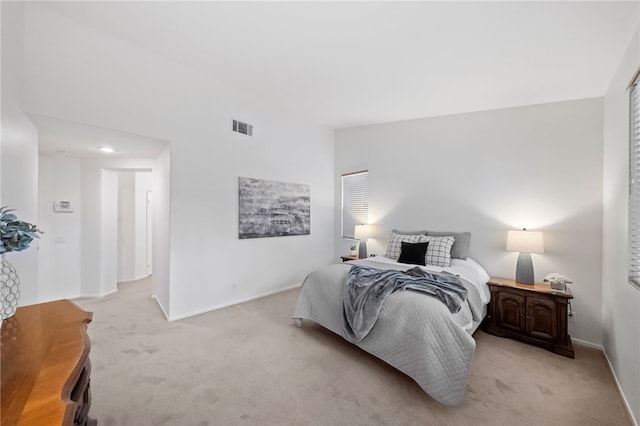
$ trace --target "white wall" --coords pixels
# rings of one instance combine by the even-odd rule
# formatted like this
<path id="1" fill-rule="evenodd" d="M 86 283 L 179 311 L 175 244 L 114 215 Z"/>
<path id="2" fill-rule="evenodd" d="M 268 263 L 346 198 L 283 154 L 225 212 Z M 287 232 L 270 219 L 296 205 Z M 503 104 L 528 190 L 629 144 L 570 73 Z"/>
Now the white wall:
<path id="1" fill-rule="evenodd" d="M 134 279 L 139 279 L 149 275 L 151 272 L 149 267 L 152 263 L 152 249 L 147 254 L 147 193 L 152 190 L 153 174 L 149 172 L 135 172 L 135 237 L 135 252 L 133 257 L 135 262 L 134 269 Z M 149 260 L 149 266 L 146 264 Z M 148 207 L 152 208 L 152 204 Z M 151 234 L 148 238 L 152 238 Z"/>
<path id="2" fill-rule="evenodd" d="M 170 318 L 179 318 L 261 295 L 300 283 L 309 271 L 333 260 L 333 132 L 298 118 L 278 116 L 271 110 L 260 110 L 249 104 L 238 105 L 231 89 L 187 68 L 28 3 L 25 60 L 25 107 L 29 112 L 143 135 L 171 142 L 170 204 L 168 214 L 170 258 L 163 272 L 169 274 L 169 288 L 153 289 Z M 311 188 L 311 235 L 239 241 L 237 236 L 238 216 L 237 180 L 239 176 L 308 184 Z M 249 138 L 230 133 L 231 118 L 239 118 L 254 124 L 254 137 Z M 83 279 L 99 267 L 93 260 L 86 263 Z"/>
<path id="3" fill-rule="evenodd" d="M 99 295 L 105 295 L 117 291 L 117 275 L 118 265 L 117 261 L 118 249 L 118 172 L 112 170 L 100 169 L 100 234 L 98 240 L 100 251 L 99 250 L 100 268 L 100 278 Z M 88 249 L 85 245 L 84 250 Z"/>
<path id="4" fill-rule="evenodd" d="M 163 151 L 156 159 L 154 163 L 154 171 L 152 180 L 153 202 L 153 217 L 152 221 L 153 231 L 152 295 L 158 302 L 167 317 L 170 309 L 170 242 L 171 220 L 170 214 L 171 206 L 170 168 L 171 152 L 171 145 L 167 145 Z"/>
<path id="5" fill-rule="evenodd" d="M 29 118 L 24 114 L 22 106 L 23 70 L 23 52 L 24 4 L 20 2 L 1 2 L 2 22 L 1 30 L 2 58 L 1 144 L 0 149 L 0 193 L 2 197 L 0 205 L 14 208 L 19 219 L 31 223 L 38 224 L 38 135 L 37 130 Z M 38 257 L 38 240 L 28 250 L 6 254 L 8 261 L 14 265 L 19 275 L 21 283 L 21 296 L 18 305 L 26 305 L 38 302 L 38 278 L 39 274 Z"/>
<path id="6" fill-rule="evenodd" d="M 39 204 L 40 226 L 46 230 L 39 247 L 40 277 L 40 288 L 39 301 L 46 301 L 78 297 L 81 293 L 82 232 L 81 228 L 82 206 L 81 197 L 82 168 L 80 159 L 76 158 L 60 156 L 53 157 L 47 156 L 39 156 Z M 54 201 L 69 201 L 74 212 L 54 212 L 53 205 Z"/>
<path id="7" fill-rule="evenodd" d="M 640 34 L 636 32 L 612 80 L 604 100 L 603 232 L 602 280 L 603 284 L 603 346 L 630 408 L 637 422 L 640 418 L 640 290 L 633 288 L 627 281 L 628 184 L 629 140 L 629 100 L 627 86 L 635 72 L 640 66 Z"/>
<path id="8" fill-rule="evenodd" d="M 470 256 L 486 268 L 490 275 L 514 277 L 517 253 L 505 252 L 506 230 L 525 227 L 545 231 L 545 254 L 532 255 L 537 280 L 542 280 L 548 272 L 561 272 L 575 280 L 573 306 L 578 315 L 575 327 L 570 324 L 571 336 L 597 344 L 601 343 L 601 276 L 602 212 L 602 98 L 566 102 L 448 116 L 337 130 L 336 141 L 335 205 L 340 206 L 340 174 L 369 169 L 369 221 L 377 227 L 377 237 L 369 242 L 369 253 L 384 253 L 389 231 L 393 228 L 412 230 L 472 231 Z M 349 242 L 340 238 L 339 214 L 336 210 L 335 255 L 346 253 Z"/>
<path id="9" fill-rule="evenodd" d="M 135 172 L 126 171 L 118 172 L 118 202 L 117 206 L 118 210 L 118 247 L 117 251 L 118 257 L 118 282 L 131 280 L 135 279 L 136 249 L 136 185 Z"/>
<path id="10" fill-rule="evenodd" d="M 118 282 L 130 281 L 142 278 L 148 275 L 147 266 L 147 193 L 152 187 L 152 172 L 120 171 L 118 175 Z"/>

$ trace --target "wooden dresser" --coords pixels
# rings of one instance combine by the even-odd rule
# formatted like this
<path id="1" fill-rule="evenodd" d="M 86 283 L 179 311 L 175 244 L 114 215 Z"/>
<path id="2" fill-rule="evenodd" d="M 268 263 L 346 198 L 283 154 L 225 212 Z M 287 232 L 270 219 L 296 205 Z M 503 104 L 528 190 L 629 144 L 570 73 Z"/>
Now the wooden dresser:
<path id="1" fill-rule="evenodd" d="M 86 326 L 92 319 L 92 313 L 84 311 L 68 300 L 62 300 L 18 308 L 15 316 L 3 321 L 1 331 L 1 389 L 0 393 L 1 405 L 0 422 L 2 426 L 25 425 L 96 425 L 95 420 L 89 419 L 88 415 L 91 399 L 89 386 L 91 365 L 89 359 L 90 343 Z"/>
<path id="2" fill-rule="evenodd" d="M 485 324 L 485 329 L 488 333 L 504 337 L 509 337 L 538 346 L 567 357 L 574 358 L 574 351 L 567 327 L 568 304 L 573 295 L 569 289 L 562 291 L 552 290 L 548 283 L 522 284 L 517 283 L 512 279 L 492 277 L 488 283 L 491 293 L 491 301 Z"/>

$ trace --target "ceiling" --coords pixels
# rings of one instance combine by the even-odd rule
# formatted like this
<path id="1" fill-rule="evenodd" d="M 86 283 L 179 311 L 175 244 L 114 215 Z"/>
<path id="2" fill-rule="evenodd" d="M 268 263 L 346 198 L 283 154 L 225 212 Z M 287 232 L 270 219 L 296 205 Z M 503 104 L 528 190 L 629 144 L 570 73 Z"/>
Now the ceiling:
<path id="1" fill-rule="evenodd" d="M 602 96 L 640 20 L 638 2 L 481 2 L 154 2 L 72 2 L 37 3 L 72 19 L 199 71 L 247 96 L 259 97 L 275 109 L 300 115 L 312 121 L 332 128 Z"/>
<path id="2" fill-rule="evenodd" d="M 58 156 L 63 155 L 84 158 L 156 158 L 166 146 L 166 142 L 159 140 L 108 129 L 100 128 L 33 114 L 28 114 L 38 129 L 39 153 L 49 156 Z M 107 154 L 99 150 L 100 147 L 112 147 L 116 152 Z"/>

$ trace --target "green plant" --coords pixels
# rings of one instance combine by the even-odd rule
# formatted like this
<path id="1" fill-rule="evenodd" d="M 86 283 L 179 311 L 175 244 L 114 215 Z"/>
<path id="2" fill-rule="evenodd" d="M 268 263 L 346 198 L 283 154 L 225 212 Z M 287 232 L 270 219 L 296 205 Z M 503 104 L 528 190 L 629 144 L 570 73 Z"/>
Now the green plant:
<path id="1" fill-rule="evenodd" d="M 350 247 L 350 250 L 355 251 L 357 249 L 357 245 L 356 244 L 352 244 Z"/>
<path id="2" fill-rule="evenodd" d="M 38 229 L 37 226 L 20 220 L 12 213 L 16 209 L 9 209 L 8 206 L 0 207 L 0 255 L 9 252 L 26 250 L 29 246 L 34 238 L 39 238 L 38 234 L 44 233 Z"/>

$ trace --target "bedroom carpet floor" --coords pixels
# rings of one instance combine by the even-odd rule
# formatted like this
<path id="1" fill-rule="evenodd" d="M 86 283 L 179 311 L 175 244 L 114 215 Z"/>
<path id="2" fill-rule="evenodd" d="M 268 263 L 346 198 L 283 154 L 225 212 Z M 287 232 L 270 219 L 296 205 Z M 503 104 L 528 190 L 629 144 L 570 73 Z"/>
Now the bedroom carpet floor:
<path id="1" fill-rule="evenodd" d="M 298 291 L 293 290 L 179 321 L 167 322 L 155 301 L 150 298 L 150 279 L 120 284 L 118 293 L 97 299 L 81 299 L 74 301 L 84 309 L 95 313 L 89 329 L 92 345 L 92 403 L 90 415 L 102 426 L 131 425 L 485 425 L 631 425 L 630 421 L 602 351 L 576 344 L 574 360 L 514 341 L 489 335 L 481 331 L 476 332 L 477 347 L 464 403 L 453 408 L 434 401 L 408 377 L 328 331 L 306 320 L 300 329 L 294 326 L 291 317 Z"/>

